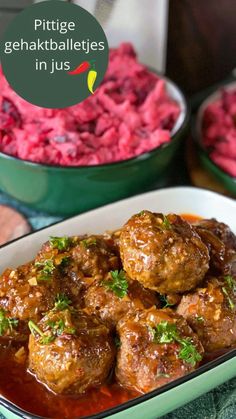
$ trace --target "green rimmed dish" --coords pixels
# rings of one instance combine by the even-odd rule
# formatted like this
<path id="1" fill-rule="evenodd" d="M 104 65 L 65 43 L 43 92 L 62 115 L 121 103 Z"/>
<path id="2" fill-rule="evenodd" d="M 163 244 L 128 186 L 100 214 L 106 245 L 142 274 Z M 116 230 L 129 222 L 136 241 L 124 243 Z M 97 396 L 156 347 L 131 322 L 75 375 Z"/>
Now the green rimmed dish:
<path id="1" fill-rule="evenodd" d="M 163 387 L 152 392 L 96 415 L 88 416 L 83 416 L 83 419 L 101 419 L 105 418 L 126 419 L 129 417 L 129 419 L 156 419 L 170 412 L 191 401 L 219 385 L 223 383 L 227 380 L 234 377 L 236 350 L 232 351 L 200 368 L 196 371 Z M 0 412 L 4 415 L 6 419 L 48 419 L 43 417 L 31 414 L 23 410 L 6 400 L 0 398 Z"/>
<path id="2" fill-rule="evenodd" d="M 214 101 L 218 99 L 220 95 L 220 91 L 218 90 L 209 96 L 204 100 L 199 109 L 196 117 L 194 121 L 193 130 L 193 135 L 197 148 L 200 161 L 204 169 L 208 172 L 231 194 L 236 197 L 236 178 L 231 176 L 217 165 L 213 161 L 210 157 L 209 154 L 202 143 L 202 135 L 201 131 L 203 114 L 207 106 Z M 226 89 L 236 89 L 236 81 L 222 86 Z"/>
<path id="3" fill-rule="evenodd" d="M 72 215 L 142 192 L 154 184 L 158 186 L 164 186 L 170 171 L 170 167 L 176 152 L 185 134 L 189 117 L 189 110 L 185 97 L 179 88 L 169 79 L 165 78 L 169 95 L 180 103 L 181 113 L 172 131 L 172 138 L 171 142 L 139 156 L 131 159 L 109 164 L 94 166 L 67 167 L 38 164 L 15 158 L 0 152 L 0 189 L 22 203 L 34 209 L 53 214 L 64 215 Z"/>
<path id="4" fill-rule="evenodd" d="M 58 236 L 91 233 L 99 234 L 105 231 L 119 228 L 133 213 L 137 213 L 145 208 L 153 211 L 166 213 L 168 212 L 194 214 L 206 218 L 214 217 L 228 224 L 236 234 L 236 221 L 235 217 L 236 201 L 206 190 L 189 187 L 180 187 L 178 188 L 168 188 L 144 194 L 115 203 L 66 220 L 31 234 L 2 247 L 0 251 L 0 273 L 7 266 L 16 266 L 34 257 L 41 244 L 47 240 L 49 236 Z M 86 419 L 100 419 L 104 418 L 131 419 L 155 419 L 183 405 L 235 376 L 236 366 L 236 349 L 233 349 L 213 361 L 207 363 L 191 373 L 147 394 L 98 414 L 91 416 Z M 0 396 L 0 412 L 5 415 L 7 419 L 25 418 L 38 419 L 44 419 L 15 405 L 10 401 Z"/>

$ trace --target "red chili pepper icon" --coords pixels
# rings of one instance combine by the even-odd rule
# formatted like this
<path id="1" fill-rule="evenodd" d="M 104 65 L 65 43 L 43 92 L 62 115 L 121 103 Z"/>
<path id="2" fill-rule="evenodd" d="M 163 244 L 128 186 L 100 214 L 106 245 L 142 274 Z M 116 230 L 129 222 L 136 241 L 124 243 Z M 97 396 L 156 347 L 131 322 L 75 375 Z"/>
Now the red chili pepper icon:
<path id="1" fill-rule="evenodd" d="M 82 73 L 86 71 L 90 68 L 90 63 L 87 61 L 82 62 L 78 67 L 77 67 L 73 70 L 68 72 L 69 75 L 76 75 Z"/>

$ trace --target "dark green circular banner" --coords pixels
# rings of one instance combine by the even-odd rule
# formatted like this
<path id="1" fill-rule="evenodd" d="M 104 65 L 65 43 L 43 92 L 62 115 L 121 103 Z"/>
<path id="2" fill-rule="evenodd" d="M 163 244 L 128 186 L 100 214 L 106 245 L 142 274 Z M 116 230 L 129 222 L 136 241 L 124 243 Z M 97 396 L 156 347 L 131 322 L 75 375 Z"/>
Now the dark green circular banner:
<path id="1" fill-rule="evenodd" d="M 74 105 L 82 101 L 92 94 L 102 81 L 107 68 L 109 51 L 106 37 L 102 28 L 94 16 L 79 6 L 57 0 L 51 0 L 35 4 L 26 8 L 16 16 L 7 29 L 1 42 L 0 55 L 3 71 L 10 85 L 22 98 L 35 105 L 48 108 L 62 108 Z"/>

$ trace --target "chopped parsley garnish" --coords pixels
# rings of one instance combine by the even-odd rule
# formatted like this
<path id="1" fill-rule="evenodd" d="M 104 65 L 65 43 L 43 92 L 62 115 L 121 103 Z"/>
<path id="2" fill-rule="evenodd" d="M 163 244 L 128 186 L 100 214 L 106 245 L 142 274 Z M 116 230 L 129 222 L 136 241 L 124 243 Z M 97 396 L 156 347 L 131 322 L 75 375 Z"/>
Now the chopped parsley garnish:
<path id="1" fill-rule="evenodd" d="M 161 227 L 167 230 L 170 230 L 171 228 L 171 224 L 167 217 L 164 215 L 163 216 L 163 221 Z"/>
<path id="2" fill-rule="evenodd" d="M 57 294 L 54 307 L 56 310 L 61 311 L 66 309 L 69 308 L 69 307 L 72 302 L 65 294 Z"/>
<path id="3" fill-rule="evenodd" d="M 40 268 L 36 280 L 41 281 L 48 281 L 52 279 L 52 275 L 55 269 L 57 268 L 62 269 L 67 266 L 70 260 L 70 257 L 65 255 L 64 257 L 62 254 L 62 257 L 56 256 L 53 261 L 53 259 L 48 259 L 40 261 L 35 261 L 35 267 Z"/>
<path id="4" fill-rule="evenodd" d="M 122 298 L 126 296 L 128 292 L 128 282 L 126 278 L 125 272 L 122 270 L 119 271 L 117 270 L 113 271 L 110 271 L 111 279 L 104 281 L 103 280 L 103 285 L 104 285 L 109 289 L 113 291 L 119 298 Z"/>
<path id="5" fill-rule="evenodd" d="M 177 333 L 177 329 L 175 324 L 174 323 L 170 323 L 166 321 L 161 321 L 156 327 L 152 329 L 153 331 L 153 341 L 156 343 L 171 343 L 175 340 L 176 340 Z"/>
<path id="6" fill-rule="evenodd" d="M 162 304 L 163 304 L 163 307 L 161 308 L 165 308 L 170 307 L 176 304 L 172 303 L 170 303 L 165 295 L 160 295 L 160 299 Z"/>
<path id="7" fill-rule="evenodd" d="M 179 352 L 178 357 L 186 362 L 192 364 L 190 365 L 195 366 L 197 362 L 200 362 L 202 358 L 201 354 L 197 351 L 196 347 L 192 344 L 192 341 L 190 337 L 188 338 L 182 339 L 178 342 L 181 344 L 181 349 Z"/>
<path id="8" fill-rule="evenodd" d="M 225 281 L 227 285 L 233 292 L 234 293 L 236 293 L 236 279 L 231 276 L 232 275 L 226 275 L 228 276 L 224 276 L 223 278 Z"/>
<path id="9" fill-rule="evenodd" d="M 50 343 L 54 341 L 56 338 L 64 333 L 69 334 L 75 334 L 76 330 L 75 328 L 71 327 L 66 327 L 65 323 L 63 319 L 58 319 L 60 320 L 54 321 L 48 320 L 47 325 L 50 329 L 49 331 L 43 332 L 33 321 L 29 321 L 28 324 L 29 328 L 31 332 L 34 336 L 39 335 L 40 337 L 39 343 L 45 345 Z"/>
<path id="10" fill-rule="evenodd" d="M 58 336 L 62 335 L 63 333 L 70 334 L 75 334 L 76 330 L 74 327 L 66 327 L 66 325 L 63 319 L 60 319 L 56 321 L 48 321 L 47 324 L 50 328 L 54 337 L 56 338 Z"/>
<path id="11" fill-rule="evenodd" d="M 174 323 L 170 323 L 166 321 L 162 321 L 154 328 L 149 328 L 152 334 L 154 343 L 158 343 L 165 344 L 176 342 L 180 344 L 180 349 L 178 355 L 178 357 L 186 362 L 192 364 L 190 365 L 195 366 L 197 362 L 201 361 L 202 357 L 200 353 L 197 350 L 195 346 L 192 341 L 191 337 L 183 338 L 179 335 L 176 325 Z"/>
<path id="12" fill-rule="evenodd" d="M 145 210 L 140 211 L 137 215 L 140 216 L 144 215 L 145 214 Z"/>
<path id="13" fill-rule="evenodd" d="M 198 322 L 203 322 L 204 320 L 205 319 L 201 316 L 197 316 L 196 319 Z"/>
<path id="14" fill-rule="evenodd" d="M 28 322 L 28 326 L 29 328 L 31 333 L 35 336 L 37 334 L 41 336 L 42 338 L 44 335 L 44 334 L 42 330 L 32 321 L 31 320 Z"/>
<path id="15" fill-rule="evenodd" d="M 94 238 L 90 238 L 82 240 L 82 243 L 85 248 L 89 248 L 89 247 L 97 244 L 97 240 Z"/>
<path id="16" fill-rule="evenodd" d="M 66 250 L 70 246 L 70 242 L 71 242 L 69 237 L 65 236 L 63 237 L 50 237 L 49 241 L 52 248 L 60 250 Z"/>
<path id="17" fill-rule="evenodd" d="M 115 345 L 118 349 L 119 347 L 120 349 L 121 343 L 120 339 L 117 335 L 114 340 L 115 340 Z"/>
<path id="18" fill-rule="evenodd" d="M 39 344 L 46 345 L 47 345 L 53 342 L 54 341 L 56 337 L 53 335 L 46 335 L 45 333 L 45 335 L 41 337 L 39 342 L 41 343 Z"/>
<path id="19" fill-rule="evenodd" d="M 51 279 L 52 274 L 55 269 L 54 263 L 52 259 L 47 259 L 41 262 L 35 262 L 35 266 L 39 268 L 41 268 L 38 276 L 37 279 L 38 280 L 46 281 Z"/>
<path id="20" fill-rule="evenodd" d="M 227 298 L 230 309 L 233 310 L 235 307 L 235 305 L 229 295 L 228 292 L 225 287 L 222 287 L 222 290 L 226 297 Z"/>
<path id="21" fill-rule="evenodd" d="M 236 291 L 236 282 L 234 278 L 230 275 L 227 275 L 223 277 L 223 278 L 226 283 L 226 287 L 227 285 L 228 289 L 233 291 L 234 294 Z M 235 305 L 230 296 L 226 288 L 224 287 L 222 287 L 222 290 L 226 297 L 228 301 L 228 304 L 231 310 L 233 310 L 235 307 Z"/>
<path id="22" fill-rule="evenodd" d="M 14 327 L 15 329 L 18 325 L 18 320 L 13 318 L 10 318 L 6 316 L 6 312 L 4 310 L 0 310 L 0 336 L 3 336 L 6 332 L 10 331 L 11 333 Z"/>
<path id="23" fill-rule="evenodd" d="M 65 329 L 65 324 L 64 320 L 60 319 L 57 321 L 48 321 L 47 324 L 52 330 L 55 336 L 56 335 L 62 335 L 62 334 Z"/>
<path id="24" fill-rule="evenodd" d="M 68 256 L 63 256 L 60 260 L 59 266 L 60 268 L 64 268 L 64 267 L 68 266 L 68 265 L 70 261 L 70 257 Z"/>

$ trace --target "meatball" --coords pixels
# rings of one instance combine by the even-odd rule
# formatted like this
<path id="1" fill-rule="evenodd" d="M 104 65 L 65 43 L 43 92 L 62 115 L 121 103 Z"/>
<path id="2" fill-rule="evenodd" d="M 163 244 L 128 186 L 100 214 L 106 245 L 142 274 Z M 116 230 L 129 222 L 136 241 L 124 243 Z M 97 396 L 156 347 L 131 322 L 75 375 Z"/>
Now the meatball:
<path id="1" fill-rule="evenodd" d="M 72 251 L 72 258 L 76 263 L 79 268 L 83 273 L 84 276 L 91 277 L 98 277 L 103 278 L 104 274 L 112 270 L 118 269 L 120 265 L 119 259 L 113 248 L 112 244 L 109 245 L 109 240 L 107 240 L 101 236 L 89 236 L 80 241 L 80 243 L 75 246 Z"/>
<path id="2" fill-rule="evenodd" d="M 210 257 L 210 267 L 217 270 L 218 271 L 222 271 L 224 265 L 225 255 L 225 246 L 223 242 L 213 233 L 211 231 L 201 227 L 196 227 L 196 230 L 199 235 L 204 243 L 205 243 L 208 249 Z"/>
<path id="3" fill-rule="evenodd" d="M 111 237 L 95 236 L 75 236 L 70 238 L 66 237 L 54 237 L 44 244 L 36 259 L 48 258 L 52 258 L 57 261 L 62 260 L 59 271 L 60 277 L 61 291 L 68 295 L 76 306 L 81 307 L 84 293 L 91 284 L 93 283 L 94 279 L 102 279 L 109 271 L 120 267 L 120 260 L 116 250 L 114 242 Z"/>
<path id="4" fill-rule="evenodd" d="M 144 287 L 158 291 L 162 294 L 169 293 L 181 293 L 193 289 L 204 277 L 209 267 L 209 253 L 207 248 L 198 235 L 191 226 L 178 215 L 172 214 L 165 216 L 161 214 L 152 213 L 148 211 L 142 211 L 141 213 L 133 216 L 125 225 L 122 230 L 120 238 L 120 247 L 121 257 L 124 268 L 132 279 L 135 279 L 142 283 Z"/>
<path id="5" fill-rule="evenodd" d="M 211 219 L 204 219 L 199 221 L 195 223 L 195 225 L 199 231 L 202 229 L 210 231 L 223 242 L 226 248 L 229 249 L 236 251 L 236 237 L 234 234 L 227 225 L 221 222 L 219 222 L 215 219 Z"/>
<path id="6" fill-rule="evenodd" d="M 145 311 L 139 311 L 123 318 L 118 324 L 117 329 L 120 339 L 120 345 L 117 356 L 116 377 L 119 383 L 128 389 L 135 390 L 145 393 L 155 389 L 194 370 L 198 365 L 202 358 L 203 348 L 200 342 L 190 327 L 182 317 L 175 314 L 169 309 L 158 310 L 153 308 Z"/>
<path id="7" fill-rule="evenodd" d="M 159 306 L 159 300 L 155 292 L 144 288 L 139 282 L 128 279 L 123 271 L 112 271 L 108 276 L 105 281 L 97 281 L 89 287 L 87 292 L 85 294 L 84 301 L 85 307 L 98 316 L 107 324 L 111 327 L 115 327 L 118 321 L 126 314 L 134 311 L 138 309 L 149 308 L 153 306 Z"/>
<path id="8" fill-rule="evenodd" d="M 212 268 L 216 268 L 218 272 L 226 273 L 230 273 L 233 261 L 236 257 L 236 237 L 227 225 L 218 221 L 214 219 L 208 220 L 201 220 L 194 224 L 194 227 L 204 243 L 207 245 L 210 255 L 210 264 Z"/>
<path id="9" fill-rule="evenodd" d="M 59 286 L 59 282 L 56 274 L 56 270 L 51 260 L 46 260 L 37 264 L 38 263 L 31 262 L 21 266 L 16 269 L 6 269 L 0 279 L 0 308 L 6 312 L 10 318 L 16 319 L 20 321 L 27 321 L 31 319 L 37 322 L 42 317 L 42 313 L 44 313 L 54 306 L 56 296 L 60 289 Z"/>
<path id="10" fill-rule="evenodd" d="M 29 371 L 35 375 L 38 380 L 54 392 L 60 394 L 78 394 L 93 386 L 97 386 L 103 383 L 107 379 L 112 368 L 115 355 L 115 349 L 112 339 L 109 334 L 109 329 L 98 321 L 96 317 L 87 315 L 86 312 L 66 309 L 61 311 L 52 310 L 36 325 L 30 321 L 31 334 L 29 341 Z"/>
<path id="11" fill-rule="evenodd" d="M 229 347 L 236 344 L 236 282 L 231 276 L 224 276 L 221 280 L 214 278 L 210 278 L 205 282 L 204 287 L 196 289 L 195 291 L 182 297 L 181 301 L 176 312 L 185 317 L 192 328 L 197 334 L 207 352 L 210 352 Z"/>

